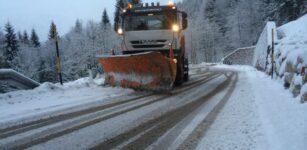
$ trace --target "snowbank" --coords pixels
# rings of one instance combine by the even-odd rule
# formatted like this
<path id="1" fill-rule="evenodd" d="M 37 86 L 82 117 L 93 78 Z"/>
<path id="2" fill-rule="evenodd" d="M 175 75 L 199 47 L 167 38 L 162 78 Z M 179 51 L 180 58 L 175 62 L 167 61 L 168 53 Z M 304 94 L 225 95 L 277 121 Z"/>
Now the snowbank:
<path id="1" fill-rule="evenodd" d="M 290 86 L 290 89 L 294 95 L 294 96 L 298 96 L 300 93 L 305 92 L 302 88 L 304 84 L 306 84 L 305 76 L 305 72 L 302 72 L 303 69 L 307 67 L 307 27 L 306 29 L 307 21 L 307 14 L 297 20 L 284 25 L 278 28 L 278 34 L 280 38 L 276 47 L 276 65 L 277 73 L 280 77 L 284 77 L 284 81 L 286 86 Z"/>
<path id="2" fill-rule="evenodd" d="M 307 21 L 307 14 L 297 20 L 288 23 L 278 28 L 277 29 L 277 34 L 278 40 L 276 40 L 274 56 L 275 65 L 272 65 L 272 61 L 271 57 L 272 53 L 267 54 L 267 48 L 272 46 L 272 38 L 270 34 L 272 35 L 272 30 L 270 33 L 270 28 L 274 28 L 274 24 L 271 22 L 268 23 L 260 37 L 257 44 L 254 57 L 254 65 L 257 69 L 264 70 L 267 74 L 272 74 L 272 66 L 274 66 L 274 70 L 273 74 L 283 79 L 285 87 L 290 89 L 294 96 L 298 96 L 302 92 L 301 89 L 306 82 L 306 72 L 302 72 L 304 68 L 307 68 L 307 27 L 306 29 Z"/>
<path id="3" fill-rule="evenodd" d="M 278 28 L 278 32 L 281 39 L 279 40 L 277 48 L 277 52 L 280 56 L 278 58 L 278 62 L 281 62 L 284 67 L 286 63 L 291 63 L 294 65 L 298 66 L 300 63 L 300 67 L 305 66 L 307 66 L 307 27 L 306 29 L 307 21 L 307 15 L 305 15 L 297 20 L 289 23 Z M 286 70 L 283 67 L 280 73 L 284 73 L 282 71 Z"/>
<path id="4" fill-rule="evenodd" d="M 251 88 L 254 93 L 255 102 L 256 106 L 261 122 L 260 124 L 264 132 L 264 140 L 268 141 L 268 145 L 262 144 L 260 145 L 259 149 L 286 150 L 301 150 L 306 149 L 307 145 L 306 141 L 307 139 L 307 109 L 306 104 L 300 104 L 298 98 L 294 100 L 290 93 L 289 93 L 282 87 L 278 81 L 274 80 L 267 76 L 263 73 L 255 70 L 251 70 L 246 72 Z"/>
<path id="5" fill-rule="evenodd" d="M 300 104 L 298 98 L 294 101 L 291 94 L 282 87 L 279 80 L 271 80 L 271 78 L 264 73 L 259 71 L 252 67 L 235 65 L 230 66 L 224 65 L 218 65 L 208 68 L 211 70 L 230 70 L 238 72 L 239 78 L 234 91 L 226 104 L 212 124 L 204 134 L 197 147 L 198 150 L 237 149 L 266 150 L 306 150 L 307 146 L 306 139 L 307 141 L 307 104 Z M 206 64 L 202 64 L 199 66 L 203 66 Z M 305 88 L 307 91 L 307 85 Z M 212 120 L 206 120 L 209 122 Z"/>
<path id="6" fill-rule="evenodd" d="M 9 121 L 16 120 L 50 112 L 51 111 L 56 111 L 63 110 L 69 108 L 100 101 L 113 97 L 125 95 L 133 92 L 133 90 L 123 89 L 121 88 L 103 87 L 104 81 L 102 78 L 98 79 L 83 78 L 72 82 L 65 83 L 62 87 L 60 84 L 46 83 L 41 84 L 41 85 L 33 90 L 25 90 L 12 92 L 4 94 L 0 94 L 0 124 Z"/>

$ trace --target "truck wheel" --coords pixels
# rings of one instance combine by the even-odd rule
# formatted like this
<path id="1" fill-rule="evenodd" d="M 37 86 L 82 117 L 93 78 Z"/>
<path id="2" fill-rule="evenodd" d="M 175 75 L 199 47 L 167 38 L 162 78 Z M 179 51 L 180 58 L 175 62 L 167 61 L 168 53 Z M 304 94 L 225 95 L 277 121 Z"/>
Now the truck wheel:
<path id="1" fill-rule="evenodd" d="M 183 84 L 184 80 L 184 67 L 182 61 L 181 61 L 177 63 L 177 73 L 175 83 L 176 86 L 179 86 Z"/>
<path id="2" fill-rule="evenodd" d="M 185 59 L 184 62 L 184 77 L 183 78 L 184 82 L 187 82 L 189 79 L 189 66 L 188 59 Z"/>

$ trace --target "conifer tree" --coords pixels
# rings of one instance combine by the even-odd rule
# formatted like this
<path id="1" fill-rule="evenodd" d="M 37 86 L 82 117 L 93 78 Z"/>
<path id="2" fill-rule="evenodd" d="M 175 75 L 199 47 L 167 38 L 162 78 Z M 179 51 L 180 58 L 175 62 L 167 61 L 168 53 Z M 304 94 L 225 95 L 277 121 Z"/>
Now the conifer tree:
<path id="1" fill-rule="evenodd" d="M 0 38 L 1 40 L 4 36 L 3 32 L 2 31 L 2 27 L 0 27 Z"/>
<path id="2" fill-rule="evenodd" d="M 2 50 L 2 49 L 4 45 L 5 36 L 4 35 L 1 29 L 2 29 L 0 26 L 0 55 L 1 55 L 3 51 Z"/>
<path id="3" fill-rule="evenodd" d="M 77 33 L 82 33 L 83 29 L 83 27 L 81 22 L 78 18 L 75 23 L 74 31 Z"/>
<path id="4" fill-rule="evenodd" d="M 26 30 L 23 32 L 23 40 L 22 40 L 24 44 L 29 44 L 30 43 L 28 34 Z"/>
<path id="5" fill-rule="evenodd" d="M 21 42 L 22 42 L 23 37 L 22 36 L 21 32 L 19 30 L 17 33 L 18 37 L 18 41 Z"/>
<path id="6" fill-rule="evenodd" d="M 58 36 L 57 29 L 57 28 L 54 22 L 52 20 L 51 26 L 50 24 L 49 36 L 49 40 L 53 40 L 54 39 Z"/>
<path id="7" fill-rule="evenodd" d="M 49 65 L 48 67 L 48 64 L 43 60 L 41 60 L 38 70 L 39 71 L 38 78 L 38 79 L 40 83 L 47 82 L 52 82 L 56 81 L 55 77 L 55 73 L 52 69 L 51 70 Z"/>
<path id="8" fill-rule="evenodd" d="M 56 67 L 58 74 L 58 75 L 61 85 L 63 85 L 62 74 L 61 67 L 62 69 L 61 64 L 60 58 L 59 45 L 59 38 L 58 40 L 59 36 L 57 30 L 57 28 L 54 22 L 52 22 L 50 28 L 49 35 L 49 39 L 50 41 L 54 40 L 55 41 L 56 55 Z"/>
<path id="9" fill-rule="evenodd" d="M 107 11 L 108 10 L 104 9 L 102 18 L 102 22 L 104 26 L 107 26 L 110 22 L 109 17 L 107 13 Z"/>
<path id="10" fill-rule="evenodd" d="M 5 33 L 6 31 L 5 38 L 5 49 L 4 56 L 6 61 L 10 66 L 11 67 L 15 66 L 12 63 L 16 56 L 17 58 L 18 48 L 19 48 L 18 43 L 16 36 L 16 33 L 15 35 L 14 30 L 11 24 L 8 22 L 5 26 Z"/>
<path id="11" fill-rule="evenodd" d="M 0 28 L 0 68 L 8 68 L 9 66 L 6 61 L 3 55 L 4 49 L 4 45 L 5 37 L 1 29 L 3 28 Z"/>
<path id="12" fill-rule="evenodd" d="M 1 41 L 2 43 L 2 39 L 4 42 L 3 38 L 4 40 L 4 35 L 2 31 L 2 28 L 0 26 L 0 44 L 2 44 Z"/>
<path id="13" fill-rule="evenodd" d="M 40 45 L 39 38 L 34 29 L 32 29 L 31 36 L 31 44 L 35 47 L 39 47 Z"/>

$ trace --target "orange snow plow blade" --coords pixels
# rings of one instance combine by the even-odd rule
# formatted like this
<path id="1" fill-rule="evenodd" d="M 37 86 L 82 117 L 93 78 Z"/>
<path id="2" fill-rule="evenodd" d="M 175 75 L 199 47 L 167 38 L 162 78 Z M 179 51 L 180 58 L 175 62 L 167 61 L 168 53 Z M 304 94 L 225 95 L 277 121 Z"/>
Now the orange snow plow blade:
<path id="1" fill-rule="evenodd" d="M 177 69 L 175 61 L 164 56 L 158 52 L 151 52 L 147 53 L 143 53 L 131 55 L 126 55 L 103 57 L 98 57 L 104 69 L 105 75 L 105 83 L 114 86 L 120 86 L 124 88 L 131 88 L 137 90 L 163 91 L 167 91 L 172 89 L 176 76 L 176 69 Z"/>

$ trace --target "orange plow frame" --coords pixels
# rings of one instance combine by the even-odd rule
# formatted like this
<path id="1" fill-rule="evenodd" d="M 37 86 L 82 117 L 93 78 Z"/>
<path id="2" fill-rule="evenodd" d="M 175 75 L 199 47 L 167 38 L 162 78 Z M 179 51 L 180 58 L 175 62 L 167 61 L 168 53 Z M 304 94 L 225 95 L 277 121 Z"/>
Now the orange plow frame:
<path id="1" fill-rule="evenodd" d="M 99 57 L 99 61 L 100 61 L 103 67 L 105 74 L 105 83 L 114 86 L 120 86 L 124 88 L 131 88 L 137 90 L 163 91 L 172 90 L 176 76 L 177 66 L 175 61 L 162 55 L 161 53 L 157 52 L 149 52 L 147 53 L 143 53 L 131 55 L 126 55 L 103 57 Z"/>

